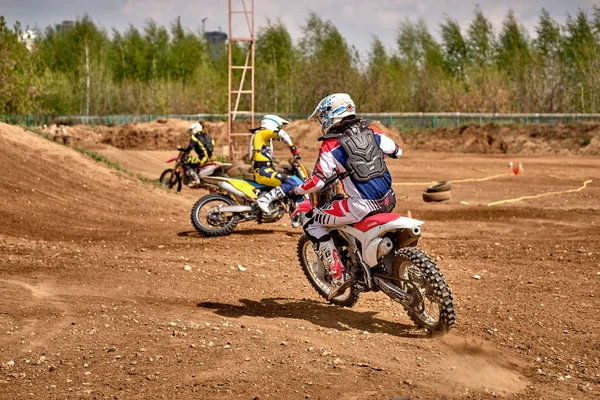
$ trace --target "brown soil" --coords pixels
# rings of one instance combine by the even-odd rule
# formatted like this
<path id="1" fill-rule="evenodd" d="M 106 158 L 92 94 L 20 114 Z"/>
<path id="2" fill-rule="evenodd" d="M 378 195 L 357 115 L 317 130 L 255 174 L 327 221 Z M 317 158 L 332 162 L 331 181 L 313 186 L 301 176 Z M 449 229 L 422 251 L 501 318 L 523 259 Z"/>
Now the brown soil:
<path id="1" fill-rule="evenodd" d="M 173 150 L 180 146 L 187 146 L 190 137 L 188 130 L 193 121 L 189 121 L 174 119 L 160 119 L 147 123 L 132 123 L 116 126 L 95 126 L 77 125 L 67 128 L 68 134 L 72 136 L 76 145 L 82 145 L 86 147 L 95 147 L 92 145 L 105 144 L 121 149 L 136 150 Z M 216 142 L 216 151 L 227 144 L 227 124 L 223 122 L 200 121 L 204 127 L 204 131 L 210 134 Z M 250 121 L 242 121 L 235 124 L 236 131 L 247 132 L 252 127 Z M 49 127 L 45 129 L 49 134 L 53 128 Z"/>
<path id="2" fill-rule="evenodd" d="M 462 127 L 419 131 L 411 134 L 403 133 L 402 137 L 409 149 L 446 152 L 458 152 L 488 154 L 562 154 L 600 155 L 600 123 L 576 123 L 565 125 L 546 125 L 506 126 L 491 124 L 482 126 L 476 125 L 460 126 Z"/>
<path id="3" fill-rule="evenodd" d="M 564 125 L 535 125 L 519 126 L 490 124 L 482 126 L 475 125 L 411 132 L 399 132 L 394 128 L 387 128 L 377 121 L 372 122 L 387 135 L 412 150 L 490 154 L 567 154 L 600 155 L 600 123 L 579 123 Z M 120 149 L 133 150 L 174 150 L 179 145 L 186 145 L 189 138 L 187 131 L 191 122 L 173 119 L 165 119 L 147 123 L 139 123 L 108 127 L 98 126 L 78 126 L 70 127 L 68 133 L 73 136 L 75 144 L 91 147 L 96 144 L 107 144 Z M 320 129 L 317 120 L 295 120 L 285 128 L 296 144 L 306 151 L 317 151 L 320 143 L 316 140 L 320 135 Z M 212 135 L 216 142 L 216 154 L 222 154 L 222 147 L 227 145 L 227 127 L 225 122 L 212 122 L 202 121 L 205 130 Z M 248 132 L 252 126 L 249 121 L 236 123 L 235 129 L 239 132 Z M 241 148 L 245 148 L 247 139 L 242 139 Z"/>
<path id="4" fill-rule="evenodd" d="M 398 197 L 398 211 L 426 221 L 420 247 L 435 259 L 451 285 L 457 306 L 458 322 L 450 335 L 433 338 L 414 328 L 402 309 L 379 293 L 366 293 L 353 309 L 329 306 L 316 295 L 298 268 L 295 245 L 301 232 L 290 227 L 288 219 L 270 225 L 242 224 L 227 238 L 206 239 L 197 235 L 189 222 L 189 209 L 201 193 L 185 189 L 181 195 L 167 193 L 110 169 L 72 150 L 10 125 L 0 124 L 0 167 L 5 173 L 0 193 L 0 398 L 119 398 L 366 399 L 415 398 L 426 399 L 570 399 L 596 399 L 600 390 L 599 304 L 600 160 L 583 156 L 522 156 L 525 174 L 478 182 L 456 183 L 457 179 L 485 177 L 507 172 L 508 157 L 500 155 L 450 154 L 407 150 L 406 156 L 389 162 Z M 421 202 L 421 190 L 432 180 L 454 180 L 452 201 L 438 204 Z M 594 182 L 584 191 L 488 207 L 488 202 L 579 187 L 588 178 Z"/>

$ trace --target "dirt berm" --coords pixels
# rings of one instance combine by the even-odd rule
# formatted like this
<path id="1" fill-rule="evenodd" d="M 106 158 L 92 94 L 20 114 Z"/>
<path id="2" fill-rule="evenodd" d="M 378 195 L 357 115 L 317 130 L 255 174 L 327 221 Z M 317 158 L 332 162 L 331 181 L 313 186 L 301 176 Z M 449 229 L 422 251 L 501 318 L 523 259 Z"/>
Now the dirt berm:
<path id="1" fill-rule="evenodd" d="M 149 229 L 139 225 L 139 218 L 161 210 L 164 218 L 178 215 L 169 209 L 169 205 L 182 205 L 182 200 L 149 185 L 143 185 L 136 179 L 124 173 L 113 170 L 70 148 L 49 141 L 33 133 L 10 125 L 0 124 L 0 169 L 8 173 L 0 186 L 0 219 L 2 223 L 2 233 L 14 236 L 31 236 L 44 239 L 104 239 L 124 235 L 138 229 Z"/>
<path id="2" fill-rule="evenodd" d="M 399 132 L 394 128 L 387 128 L 377 121 L 372 123 L 409 150 L 417 150 L 462 153 L 497 154 L 567 154 L 600 155 L 600 123 L 578 123 L 563 125 L 529 125 L 525 126 L 492 124 L 484 125 L 469 125 L 457 127 L 407 132 Z M 69 128 L 69 132 L 78 144 L 89 148 L 96 144 L 107 144 L 121 149 L 138 150 L 173 150 L 179 145 L 186 145 L 189 139 L 188 129 L 191 122 L 174 119 L 165 119 L 147 123 L 140 123 L 109 127 L 99 126 L 92 127 L 79 125 Z M 299 148 L 304 151 L 316 151 L 321 143 L 316 140 L 321 135 L 318 122 L 314 119 L 292 121 L 285 129 Z M 227 145 L 227 128 L 225 122 L 202 122 L 206 131 L 212 135 L 216 142 L 216 151 Z M 236 123 L 236 130 L 247 133 L 251 126 L 250 121 Z"/>

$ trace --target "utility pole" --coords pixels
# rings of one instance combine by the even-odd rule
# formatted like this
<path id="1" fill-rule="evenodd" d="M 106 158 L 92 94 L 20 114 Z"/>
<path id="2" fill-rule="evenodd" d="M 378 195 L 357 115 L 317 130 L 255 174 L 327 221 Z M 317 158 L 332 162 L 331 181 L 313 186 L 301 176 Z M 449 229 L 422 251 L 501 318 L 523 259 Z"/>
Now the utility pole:
<path id="1" fill-rule="evenodd" d="M 202 33 L 204 36 L 205 30 L 205 21 L 209 18 L 207 17 L 206 17 L 201 20 L 202 22 Z"/>

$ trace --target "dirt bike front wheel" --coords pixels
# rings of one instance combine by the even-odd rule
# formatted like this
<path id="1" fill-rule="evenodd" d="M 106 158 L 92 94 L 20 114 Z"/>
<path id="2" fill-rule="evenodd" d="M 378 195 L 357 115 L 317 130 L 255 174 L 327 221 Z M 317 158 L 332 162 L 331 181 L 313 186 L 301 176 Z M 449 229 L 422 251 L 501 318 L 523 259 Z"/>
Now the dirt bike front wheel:
<path id="1" fill-rule="evenodd" d="M 319 295 L 326 299 L 328 298 L 329 294 L 333 292 L 334 288 L 327 280 L 327 273 L 325 267 L 314 251 L 313 244 L 309 238 L 303 234 L 299 240 L 297 250 L 298 259 L 305 275 L 313 287 Z M 358 300 L 360 294 L 353 286 L 340 295 L 328 301 L 334 305 L 352 307 Z"/>
<path id="2" fill-rule="evenodd" d="M 446 282 L 444 276 L 435 263 L 427 254 L 417 248 L 407 247 L 399 250 L 393 262 L 393 278 L 391 282 L 414 297 L 412 304 L 404 307 L 412 321 L 419 327 L 425 328 L 432 333 L 446 333 L 453 327 L 456 317 L 454 303 L 450 288 Z"/>
<path id="3" fill-rule="evenodd" d="M 177 192 L 180 192 L 182 188 L 182 181 L 180 176 L 176 173 L 175 173 L 173 169 L 167 169 L 161 173 L 159 181 L 162 187 L 168 190 L 176 189 Z"/>
<path id="4" fill-rule="evenodd" d="M 191 211 L 191 221 L 196 230 L 205 237 L 209 237 L 224 236 L 228 235 L 234 230 L 238 223 L 239 215 L 224 214 L 219 211 L 219 207 L 237 204 L 234 200 L 229 197 L 219 194 L 208 194 L 197 201 L 194 205 Z"/>

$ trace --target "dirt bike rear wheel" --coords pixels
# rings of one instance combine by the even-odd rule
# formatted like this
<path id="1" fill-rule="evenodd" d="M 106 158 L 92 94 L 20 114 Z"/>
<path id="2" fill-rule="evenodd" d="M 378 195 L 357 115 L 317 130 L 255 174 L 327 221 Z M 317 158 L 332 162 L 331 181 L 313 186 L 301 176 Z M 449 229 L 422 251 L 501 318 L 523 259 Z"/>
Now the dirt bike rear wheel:
<path id="1" fill-rule="evenodd" d="M 427 329 L 432 333 L 446 333 L 453 327 L 456 318 L 455 307 L 450 288 L 446 282 L 444 276 L 435 263 L 425 252 L 413 247 L 407 247 L 399 250 L 393 262 L 393 283 L 403 290 L 414 296 L 417 301 L 409 307 L 404 307 L 412 321 L 419 327 Z"/>
<path id="2" fill-rule="evenodd" d="M 326 271 L 324 266 L 317 256 L 314 251 L 312 242 L 304 233 L 299 240 L 297 250 L 298 259 L 305 275 L 313 287 L 319 295 L 326 299 L 329 295 L 335 288 L 326 281 Z M 360 293 L 352 286 L 342 294 L 328 301 L 333 305 L 351 307 L 358 301 Z"/>
<path id="3" fill-rule="evenodd" d="M 196 230 L 205 237 L 213 237 L 230 235 L 237 225 L 239 217 L 236 215 L 227 216 L 224 214 L 216 212 L 210 213 L 207 211 L 216 206 L 217 208 L 220 202 L 221 206 L 226 205 L 236 205 L 235 201 L 229 197 L 219 194 L 208 194 L 197 201 L 194 205 L 191 211 L 191 221 Z M 204 219 L 202 216 L 204 210 Z"/>
<path id="4" fill-rule="evenodd" d="M 182 182 L 181 178 L 178 174 L 174 173 L 174 169 L 166 169 L 161 175 L 159 181 L 162 187 L 166 189 L 171 190 L 175 188 L 177 192 L 180 192 L 182 188 Z"/>

